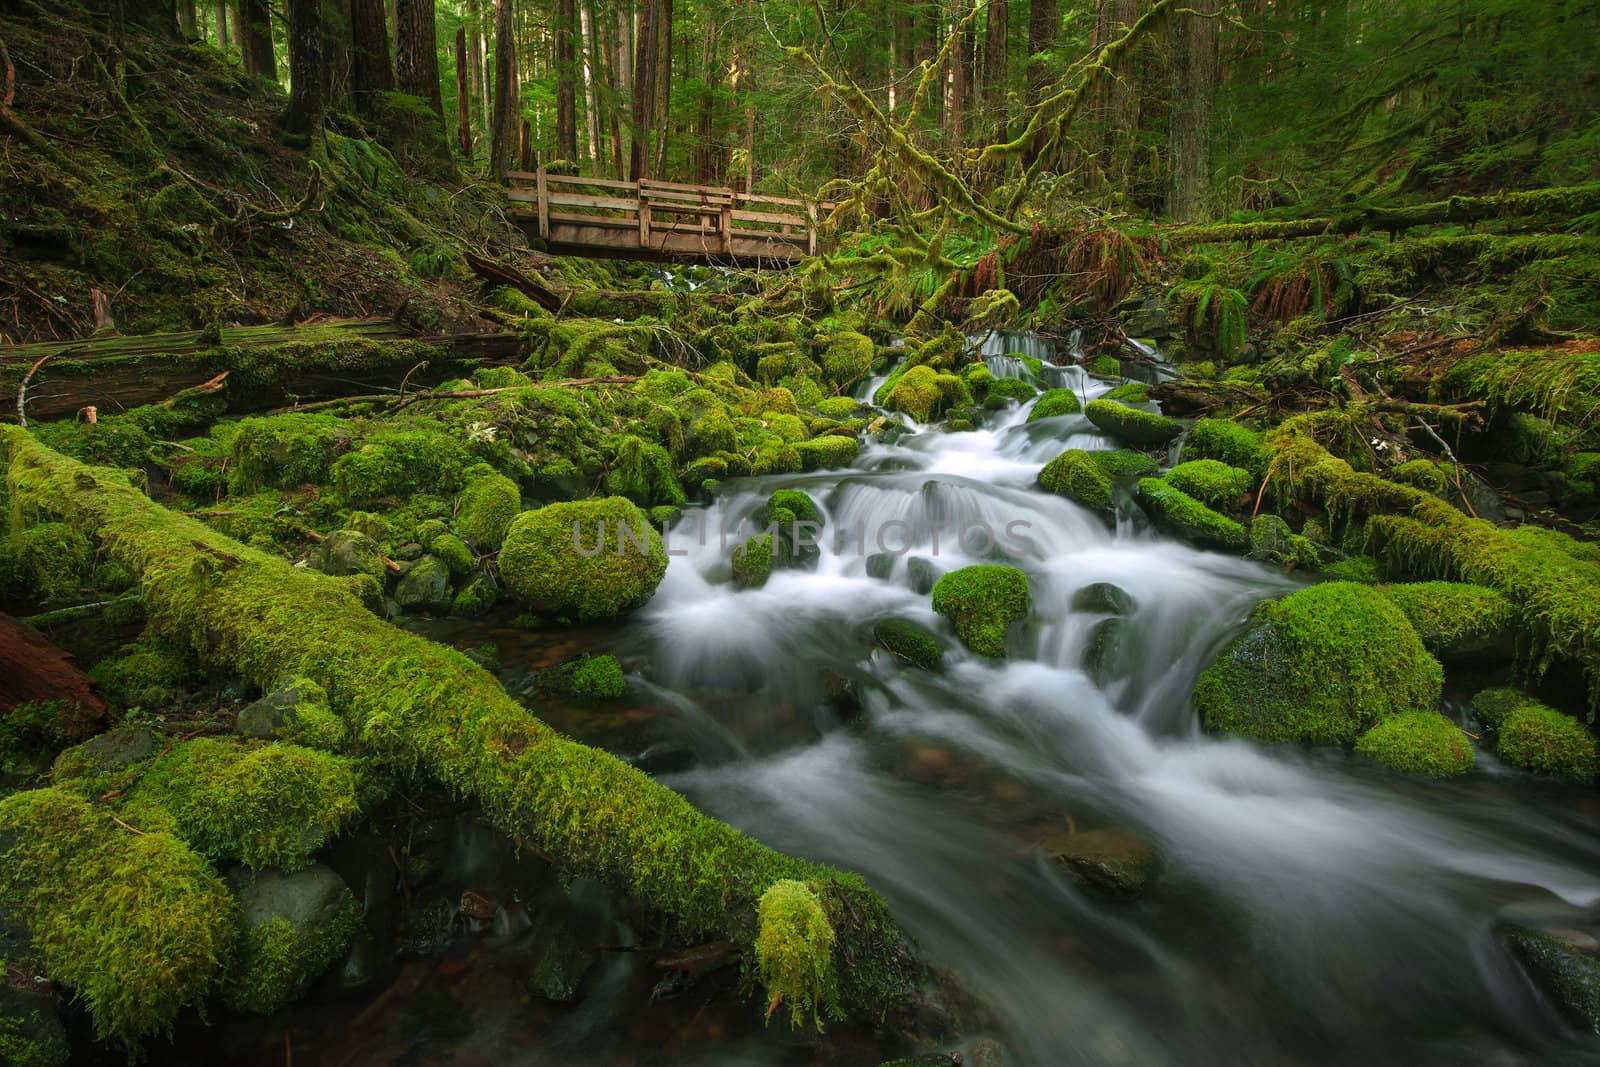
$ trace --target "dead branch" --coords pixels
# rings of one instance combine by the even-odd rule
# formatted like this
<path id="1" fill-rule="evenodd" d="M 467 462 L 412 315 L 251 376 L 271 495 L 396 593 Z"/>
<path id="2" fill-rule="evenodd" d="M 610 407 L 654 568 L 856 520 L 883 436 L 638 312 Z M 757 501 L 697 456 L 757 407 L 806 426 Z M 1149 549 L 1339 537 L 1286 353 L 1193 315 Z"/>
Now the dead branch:
<path id="1" fill-rule="evenodd" d="M 32 364 L 20 382 L 17 397 L 16 408 L 19 424 L 24 427 L 28 426 L 25 412 L 28 386 L 33 376 L 55 353 L 51 353 L 42 356 Z"/>

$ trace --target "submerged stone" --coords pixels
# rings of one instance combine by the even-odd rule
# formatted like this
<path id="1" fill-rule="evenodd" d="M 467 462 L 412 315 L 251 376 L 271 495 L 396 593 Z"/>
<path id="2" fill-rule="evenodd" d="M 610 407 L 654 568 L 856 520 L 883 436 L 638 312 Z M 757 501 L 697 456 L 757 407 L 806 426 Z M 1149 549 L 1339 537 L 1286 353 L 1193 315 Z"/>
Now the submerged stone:
<path id="1" fill-rule="evenodd" d="M 548 925 L 540 935 L 526 981 L 529 991 L 540 997 L 560 1003 L 569 1003 L 578 1000 L 584 978 L 596 960 L 595 953 L 581 943 L 576 934 L 563 923 Z"/>
<path id="2" fill-rule="evenodd" d="M 1553 935 L 1521 926 L 1511 926 L 1505 935 L 1513 954 L 1522 964 L 1534 983 L 1571 1023 L 1592 1034 L 1600 1034 L 1600 962 L 1577 951 Z"/>
<path id="3" fill-rule="evenodd" d="M 1116 828 L 1105 828 L 1048 838 L 1041 846 L 1075 881 L 1112 896 L 1129 898 L 1140 895 L 1159 861 L 1156 851 L 1150 843 L 1131 833 Z"/>

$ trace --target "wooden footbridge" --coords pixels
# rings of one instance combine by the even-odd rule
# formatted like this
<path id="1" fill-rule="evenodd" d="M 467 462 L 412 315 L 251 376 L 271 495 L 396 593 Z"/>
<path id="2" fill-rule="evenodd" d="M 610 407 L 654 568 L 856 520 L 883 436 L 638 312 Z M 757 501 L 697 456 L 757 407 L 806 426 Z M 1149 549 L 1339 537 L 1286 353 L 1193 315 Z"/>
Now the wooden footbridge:
<path id="1" fill-rule="evenodd" d="M 508 172 L 512 217 L 553 254 L 744 266 L 787 265 L 820 251 L 819 214 L 834 205 L 794 199 L 739 193 L 727 187 L 703 186 L 645 179 L 638 182 L 551 174 L 542 168 L 535 172 Z"/>

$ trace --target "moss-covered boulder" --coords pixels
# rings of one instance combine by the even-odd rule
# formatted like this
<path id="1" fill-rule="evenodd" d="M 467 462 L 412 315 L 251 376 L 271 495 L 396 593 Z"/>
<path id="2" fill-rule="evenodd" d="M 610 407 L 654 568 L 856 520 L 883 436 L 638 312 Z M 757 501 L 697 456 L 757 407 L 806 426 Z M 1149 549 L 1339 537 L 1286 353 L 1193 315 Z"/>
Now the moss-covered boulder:
<path id="1" fill-rule="evenodd" d="M 1505 762 L 1538 774 L 1572 782 L 1591 782 L 1600 768 L 1595 736 L 1582 722 L 1529 698 L 1511 710 L 1497 727 L 1497 752 Z"/>
<path id="2" fill-rule="evenodd" d="M 1472 658 L 1506 659 L 1515 654 L 1516 613 L 1508 599 L 1497 591 L 1481 586 L 1443 581 L 1398 584 L 1381 587 L 1380 591 L 1406 615 L 1430 652 L 1441 658 L 1458 660 Z"/>
<path id="3" fill-rule="evenodd" d="M 1184 441 L 1182 455 L 1183 459 L 1210 459 L 1219 461 L 1232 467 L 1244 469 L 1259 477 L 1265 475 L 1268 465 L 1268 455 L 1259 435 L 1242 425 L 1228 420 L 1204 418 L 1197 421 Z"/>
<path id="4" fill-rule="evenodd" d="M 456 437 L 438 424 L 421 424 L 412 428 L 383 430 L 366 439 L 355 449 L 339 457 L 330 468 L 329 477 L 337 493 L 347 503 L 359 505 L 421 491 L 434 492 L 453 492 L 462 486 L 468 458 L 464 447 Z"/>
<path id="5" fill-rule="evenodd" d="M 11 548 L 11 561 L 15 577 L 29 598 L 40 601 L 47 601 L 75 593 L 88 575 L 92 554 L 90 545 L 83 535 L 65 523 L 45 522 L 26 527 L 15 536 Z"/>
<path id="6" fill-rule="evenodd" d="M 97 1037 L 122 1041 L 132 1048 L 141 1038 L 169 1031 L 182 1009 L 201 1002 L 230 961 L 238 934 L 234 901 L 208 863 L 173 834 L 141 826 L 137 834 L 114 822 L 108 811 L 60 788 L 17 793 L 0 801 L 0 910 L 27 930 L 39 971 L 73 990 L 89 1012 Z"/>
<path id="7" fill-rule="evenodd" d="M 877 400 L 885 408 L 903 412 L 919 422 L 929 422 L 945 411 L 972 404 L 972 396 L 965 383 L 956 375 L 937 371 L 931 366 L 919 365 L 905 368 L 880 387 Z"/>
<path id="8" fill-rule="evenodd" d="M 660 536 L 637 506 L 624 498 L 615 496 L 601 499 L 557 503 L 518 515 L 508 530 L 499 558 L 499 571 L 505 587 L 519 602 L 544 615 L 575 615 L 587 619 L 611 617 L 646 602 L 664 575 L 668 559 Z"/>
<path id="9" fill-rule="evenodd" d="M 1254 485 L 1254 477 L 1247 471 L 1215 460 L 1199 459 L 1180 463 L 1167 472 L 1164 479 L 1172 486 L 1211 507 L 1220 507 L 1236 504 Z"/>
<path id="10" fill-rule="evenodd" d="M 1534 982 L 1550 999 L 1566 1019 L 1587 1033 L 1600 1035 L 1600 961 L 1583 954 L 1550 934 L 1520 926 L 1511 926 L 1504 933 L 1513 954 L 1523 965 Z"/>
<path id="11" fill-rule="evenodd" d="M 1249 548 L 1249 535 L 1240 523 L 1219 513 L 1160 478 L 1143 478 L 1138 483 L 1138 500 L 1157 527 L 1170 534 L 1200 547 L 1225 551 L 1242 552 Z"/>
<path id="12" fill-rule="evenodd" d="M 943 657 L 943 648 L 936 636 L 924 628 L 907 620 L 895 618 L 881 620 L 874 628 L 873 635 L 876 643 L 903 661 L 924 670 L 935 671 L 941 669 Z"/>
<path id="13" fill-rule="evenodd" d="M 821 366 L 824 378 L 836 390 L 846 389 L 864 377 L 870 369 L 877 350 L 870 338 L 856 332 L 841 332 L 830 337 L 821 355 Z"/>
<path id="14" fill-rule="evenodd" d="M 770 533 L 753 536 L 734 549 L 731 559 L 732 577 L 736 586 L 746 589 L 761 588 L 770 576 L 774 564 L 773 537 Z"/>
<path id="15" fill-rule="evenodd" d="M 411 564 L 395 587 L 395 599 L 401 608 L 408 610 L 437 611 L 448 611 L 452 603 L 449 567 L 437 557 L 428 555 Z"/>
<path id="16" fill-rule="evenodd" d="M 1402 713 L 1377 723 L 1357 740 L 1354 751 L 1397 770 L 1434 777 L 1450 777 L 1463 774 L 1475 765 L 1475 753 L 1465 734 L 1448 717 L 1433 711 L 1415 711 Z"/>
<path id="17" fill-rule="evenodd" d="M 100 693 L 116 706 L 125 709 L 137 706 L 152 708 L 173 702 L 198 678 L 198 672 L 192 657 L 176 645 L 147 630 L 138 640 L 120 648 L 112 655 L 94 664 L 88 672 Z"/>
<path id="18" fill-rule="evenodd" d="M 344 721 L 329 707 L 327 695 L 322 686 L 305 677 L 287 676 L 262 697 L 242 709 L 236 720 L 236 731 L 246 737 L 262 740 L 279 739 L 329 751 L 338 749 L 347 737 Z"/>
<path id="19" fill-rule="evenodd" d="M 1249 558 L 1279 564 L 1287 569 L 1296 568 L 1313 569 L 1321 562 L 1321 554 L 1309 539 L 1293 532 L 1286 521 L 1274 514 L 1260 513 L 1252 518 L 1249 528 Z"/>
<path id="20" fill-rule="evenodd" d="M 1082 409 L 1081 401 L 1074 390 L 1066 388 L 1053 388 L 1042 393 L 1029 413 L 1027 421 L 1031 422 L 1040 419 L 1068 415 L 1079 414 Z"/>
<path id="21" fill-rule="evenodd" d="M 1062 496 L 1098 513 L 1107 513 L 1113 508 L 1112 479 L 1092 459 L 1089 453 L 1073 448 L 1060 454 L 1043 468 L 1038 477 L 1038 485 L 1047 491 Z"/>
<path id="22" fill-rule="evenodd" d="M 516 482 L 485 465 L 477 465 L 467 471 L 467 483 L 460 496 L 456 524 L 458 533 L 485 551 L 494 551 L 499 548 L 512 521 L 521 510 L 521 494 Z"/>
<path id="23" fill-rule="evenodd" d="M 309 984 L 347 951 L 359 925 L 361 908 L 348 888 L 335 872 L 321 864 L 293 873 L 274 870 L 255 872 L 236 870 L 227 879 L 237 898 L 241 933 L 237 955 L 222 985 L 223 1000 L 233 1009 L 264 1015 L 273 1013 L 305 991 Z"/>
<path id="24" fill-rule="evenodd" d="M 1384 719 L 1407 712 L 1435 710 L 1443 672 L 1398 608 L 1370 587 L 1352 583 L 1324 583 L 1259 607 L 1253 625 L 1229 645 L 1200 676 L 1193 698 L 1206 730 L 1242 734 L 1270 741 L 1302 741 L 1317 744 L 1349 743 Z"/>
<path id="25" fill-rule="evenodd" d="M 1090 459 L 1112 478 L 1136 479 L 1156 476 L 1160 471 L 1160 465 L 1145 454 L 1129 449 L 1114 449 L 1089 452 Z"/>
<path id="26" fill-rule="evenodd" d="M 1471 701 L 1471 709 L 1486 733 L 1494 733 L 1509 715 L 1524 704 L 1534 701 L 1531 697 L 1517 689 L 1509 687 L 1496 687 L 1476 692 Z"/>
<path id="27" fill-rule="evenodd" d="M 1132 406 L 1146 403 L 1150 400 L 1149 387 L 1143 382 L 1127 382 L 1104 393 L 1099 399 L 1108 400 Z"/>
<path id="28" fill-rule="evenodd" d="M 1175 420 L 1162 415 L 1126 406 L 1113 401 L 1098 399 L 1084 405 L 1084 413 L 1098 429 L 1122 442 L 1141 447 L 1164 445 L 1182 433 L 1182 425 Z"/>
<path id="29" fill-rule="evenodd" d="M 803 471 L 848 467 L 856 459 L 860 451 L 859 443 L 854 437 L 835 434 L 830 434 L 794 444 L 795 450 L 800 457 Z"/>
<path id="30" fill-rule="evenodd" d="M 965 567 L 945 574 L 935 584 L 932 591 L 932 605 L 935 611 L 950 619 L 963 643 L 981 655 L 1004 658 L 1006 632 L 1010 624 L 1026 617 L 1030 609 L 1029 585 L 1025 573 L 1015 568 L 997 565 L 984 564 Z"/>
<path id="31" fill-rule="evenodd" d="M 1034 398 L 1039 392 L 1035 386 L 1019 378 L 1004 377 L 995 379 L 988 385 L 983 402 L 984 406 L 992 410 L 998 410 L 1005 407 L 1011 402 L 1022 403 Z"/>
<path id="32" fill-rule="evenodd" d="M 313 554 L 313 562 L 323 573 L 335 576 L 366 574 L 382 581 L 387 573 L 382 548 L 372 537 L 360 530 L 337 530 L 326 536 Z"/>
<path id="33" fill-rule="evenodd" d="M 600 655 L 583 659 L 572 672 L 570 686 L 573 695 L 590 700 L 606 700 L 618 698 L 626 694 L 627 683 L 619 661 L 612 655 Z"/>

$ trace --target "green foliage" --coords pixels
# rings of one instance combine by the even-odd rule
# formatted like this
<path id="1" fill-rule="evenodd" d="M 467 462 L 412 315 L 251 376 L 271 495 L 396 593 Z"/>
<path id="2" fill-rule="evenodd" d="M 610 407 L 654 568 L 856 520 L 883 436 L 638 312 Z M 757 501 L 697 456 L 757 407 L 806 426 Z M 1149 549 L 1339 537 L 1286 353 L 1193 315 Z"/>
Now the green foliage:
<path id="1" fill-rule="evenodd" d="M 485 465 L 478 465 L 466 471 L 466 484 L 460 496 L 455 526 L 460 535 L 476 544 L 484 551 L 494 551 L 499 548 L 512 521 L 521 510 L 521 494 L 516 482 Z"/>
<path id="2" fill-rule="evenodd" d="M 1038 475 L 1038 484 L 1045 490 L 1067 498 L 1093 511 L 1103 513 L 1112 508 L 1112 484 L 1110 476 L 1092 460 L 1090 453 L 1075 449 L 1063 452 L 1045 466 Z"/>
<path id="3" fill-rule="evenodd" d="M 1188 329 L 1190 340 L 1199 347 L 1225 357 L 1233 354 L 1245 343 L 1248 325 L 1249 301 L 1245 294 L 1236 288 L 1207 279 L 1194 282 L 1182 282 L 1170 291 L 1168 299 L 1176 305 Z"/>
<path id="4" fill-rule="evenodd" d="M 1082 406 L 1080 400 L 1075 391 L 1065 388 L 1048 389 L 1040 395 L 1035 405 L 1028 415 L 1028 422 L 1038 419 L 1080 413 Z"/>
<path id="5" fill-rule="evenodd" d="M 1249 546 L 1248 533 L 1240 523 L 1219 513 L 1160 478 L 1143 478 L 1138 481 L 1138 500 L 1158 527 L 1199 547 L 1228 551 L 1244 552 Z"/>
<path id="6" fill-rule="evenodd" d="M 1303 741 L 1315 744 L 1348 743 L 1384 719 L 1406 712 L 1433 710 L 1439 698 L 1443 672 L 1398 608 L 1374 590 L 1356 583 L 1336 582 L 1304 588 L 1281 601 L 1262 604 L 1251 627 L 1227 647 L 1200 677 L 1193 696 L 1205 727 L 1212 732 L 1240 733 L 1270 741 Z"/>
<path id="7" fill-rule="evenodd" d="M 840 419 L 848 418 L 855 413 L 859 405 L 854 398 L 846 396 L 838 396 L 824 399 L 815 405 L 815 410 L 820 414 L 829 418 Z"/>
<path id="8" fill-rule="evenodd" d="M 1444 715 L 1430 711 L 1403 712 L 1376 724 L 1356 741 L 1355 751 L 1397 770 L 1434 777 L 1450 777 L 1463 774 L 1475 765 L 1475 754 L 1464 733 Z"/>
<path id="9" fill-rule="evenodd" d="M 594 700 L 614 699 L 626 695 L 627 687 L 626 680 L 620 665 L 614 656 L 602 655 L 587 658 L 576 667 L 571 676 L 571 689 L 575 696 Z"/>
<path id="10" fill-rule="evenodd" d="M 1195 459 L 1178 464 L 1165 475 L 1165 480 L 1174 487 L 1208 505 L 1217 506 L 1236 504 L 1241 496 L 1254 487 L 1255 479 L 1249 471 L 1209 459 Z"/>
<path id="11" fill-rule="evenodd" d="M 88 540 L 69 525 L 57 522 L 44 522 L 25 527 L 13 537 L 11 560 L 15 576 L 31 598 L 46 601 L 75 594 L 87 577 L 92 554 Z"/>
<path id="12" fill-rule="evenodd" d="M 1004 406 L 1003 401 L 1014 401 L 1021 404 L 1033 399 L 1039 392 L 1033 385 L 1019 378 L 995 378 L 988 386 L 985 396 L 985 406 L 995 409 Z"/>
<path id="13" fill-rule="evenodd" d="M 662 446 L 647 442 L 632 434 L 624 434 L 617 441 L 611 467 L 605 478 L 606 488 L 612 495 L 624 497 L 644 507 L 660 504 L 682 505 L 687 500 L 676 478 L 670 456 Z"/>
<path id="14" fill-rule="evenodd" d="M 294 488 L 306 484 L 321 484 L 327 481 L 330 468 L 340 451 L 348 445 L 352 435 L 344 421 L 331 416 L 306 413 L 286 414 L 243 419 L 230 426 L 219 427 L 216 436 L 226 444 L 231 461 L 229 478 L 232 492 L 249 493 L 264 488 Z"/>
<path id="15" fill-rule="evenodd" d="M 984 564 L 965 567 L 944 574 L 932 588 L 932 606 L 934 611 L 950 619 L 963 643 L 980 655 L 1003 658 L 1005 654 L 1005 635 L 1010 624 L 1027 616 L 1030 609 L 1028 578 L 1021 571 L 1011 567 Z"/>
<path id="16" fill-rule="evenodd" d="M 1578 720 L 1529 699 L 1509 712 L 1497 727 L 1497 752 L 1506 762 L 1542 775 L 1573 782 L 1591 782 L 1600 768 L 1600 754 L 1597 749 L 1595 736 Z"/>
<path id="17" fill-rule="evenodd" d="M 758 932 L 755 944 L 756 969 L 769 998 L 768 1017 L 782 1002 L 787 1001 L 791 1026 L 799 1026 L 808 1016 L 820 1032 L 822 1009 L 832 1009 L 833 991 L 830 973 L 835 934 L 823 906 L 808 884 L 794 880 L 780 880 L 768 887 L 761 897 L 757 909 Z"/>
<path id="18" fill-rule="evenodd" d="M 1127 444 L 1148 447 L 1163 445 L 1175 438 L 1182 430 L 1181 424 L 1166 416 L 1125 406 L 1114 401 L 1095 399 L 1084 406 L 1084 413 L 1097 428 Z"/>
<path id="19" fill-rule="evenodd" d="M 874 626 L 873 635 L 876 642 L 898 658 L 923 670 L 936 671 L 942 667 L 943 648 L 936 636 L 922 627 L 907 620 L 896 618 L 883 619 Z"/>
<path id="20" fill-rule="evenodd" d="M 1474 714 L 1487 732 L 1494 733 L 1513 711 L 1527 703 L 1533 702 L 1531 697 L 1514 688 L 1506 687 L 1498 687 L 1480 691 L 1472 697 L 1471 706 Z"/>
<path id="21" fill-rule="evenodd" d="M 654 591 L 667 567 L 662 538 L 633 503 L 618 495 L 601 499 L 557 503 L 518 515 L 509 528 L 499 556 L 499 573 L 509 592 L 523 604 L 545 615 L 572 614 L 584 619 L 611 617 L 645 602 Z"/>
<path id="22" fill-rule="evenodd" d="M 57 788 L 18 793 L 0 800 L 0 905 L 27 928 L 45 974 L 73 989 L 89 1011 L 98 1038 L 119 1040 L 133 1049 L 142 1037 L 169 1032 L 182 1009 L 200 1002 L 231 958 L 237 933 L 233 900 L 206 862 L 173 835 L 153 828 L 136 834 L 114 823 L 109 812 Z"/>

